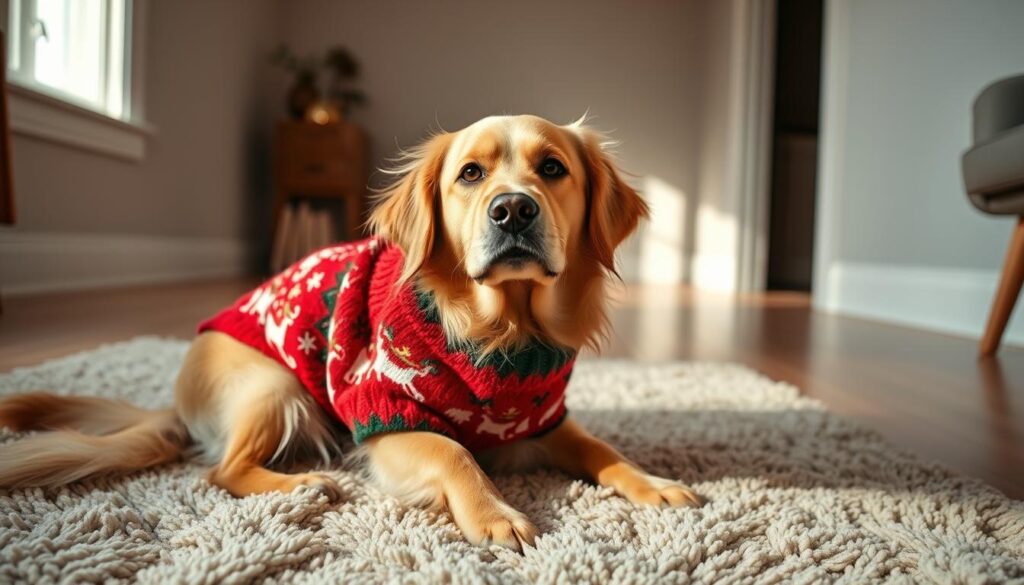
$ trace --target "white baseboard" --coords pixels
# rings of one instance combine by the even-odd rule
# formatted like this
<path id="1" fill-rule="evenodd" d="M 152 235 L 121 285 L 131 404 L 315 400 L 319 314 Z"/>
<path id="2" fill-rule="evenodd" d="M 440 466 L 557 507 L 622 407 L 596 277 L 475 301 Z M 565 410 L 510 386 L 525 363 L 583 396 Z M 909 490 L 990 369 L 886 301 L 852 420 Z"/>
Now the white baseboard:
<path id="1" fill-rule="evenodd" d="M 999 273 L 992 271 L 906 266 L 894 266 L 839 262 L 828 268 L 825 294 L 815 295 L 814 305 L 822 310 L 977 338 L 982 334 L 998 281 Z M 1024 346 L 1024 309 L 1018 307 L 1007 328 L 1003 342 Z"/>
<path id="2" fill-rule="evenodd" d="M 243 275 L 251 265 L 250 256 L 253 247 L 241 239 L 159 237 L 128 235 L 69 234 L 46 232 L 27 232 L 11 229 L 0 231 L 0 291 L 7 295 L 14 295 L 65 290 L 71 290 L 205 278 Z"/>

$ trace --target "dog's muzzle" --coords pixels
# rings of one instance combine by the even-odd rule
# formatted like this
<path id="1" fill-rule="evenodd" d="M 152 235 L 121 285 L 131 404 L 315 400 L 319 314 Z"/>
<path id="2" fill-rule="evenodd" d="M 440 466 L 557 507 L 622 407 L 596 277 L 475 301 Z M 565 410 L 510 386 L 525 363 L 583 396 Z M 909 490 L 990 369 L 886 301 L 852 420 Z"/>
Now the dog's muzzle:
<path id="1" fill-rule="evenodd" d="M 557 275 L 549 267 L 543 231 L 543 222 L 539 220 L 541 213 L 541 208 L 535 199 L 524 193 L 502 193 L 493 199 L 486 210 L 490 224 L 485 237 L 485 268 L 482 273 L 473 277 L 479 281 L 487 277 L 495 266 L 502 265 L 515 269 L 520 269 L 531 263 L 538 265 L 547 277 Z"/>

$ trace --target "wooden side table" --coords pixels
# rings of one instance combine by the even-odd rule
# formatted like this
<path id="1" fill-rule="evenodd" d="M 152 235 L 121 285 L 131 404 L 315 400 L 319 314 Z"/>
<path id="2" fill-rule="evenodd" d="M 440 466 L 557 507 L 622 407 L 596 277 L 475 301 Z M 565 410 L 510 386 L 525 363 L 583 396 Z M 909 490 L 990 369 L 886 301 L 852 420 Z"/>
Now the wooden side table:
<path id="1" fill-rule="evenodd" d="M 359 126 L 345 122 L 323 125 L 300 121 L 283 121 L 278 124 L 276 143 L 276 188 L 273 209 L 274 244 L 271 270 L 277 271 L 315 248 L 336 240 L 327 211 L 311 212 L 309 206 L 317 201 L 341 203 L 344 219 L 343 240 L 355 240 L 361 236 L 362 215 L 366 197 L 369 169 L 367 136 Z M 292 203 L 297 203 L 298 211 L 292 209 Z"/>

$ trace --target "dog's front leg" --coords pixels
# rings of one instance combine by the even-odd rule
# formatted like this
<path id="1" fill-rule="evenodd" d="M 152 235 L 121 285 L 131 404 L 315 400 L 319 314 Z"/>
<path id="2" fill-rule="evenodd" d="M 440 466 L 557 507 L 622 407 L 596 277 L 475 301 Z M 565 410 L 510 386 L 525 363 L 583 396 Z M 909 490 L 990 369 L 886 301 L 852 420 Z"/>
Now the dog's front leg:
<path id="1" fill-rule="evenodd" d="M 420 504 L 433 504 L 446 508 L 467 539 L 474 544 L 495 543 L 521 552 L 523 543 L 533 545 L 537 530 L 527 517 L 513 508 L 506 502 L 466 448 L 445 436 L 428 432 L 399 432 L 374 436 L 367 441 L 370 468 L 382 489 L 405 500 Z"/>
<path id="2" fill-rule="evenodd" d="M 641 504 L 679 506 L 699 506 L 703 503 L 702 498 L 690 489 L 678 482 L 648 474 L 604 442 L 590 434 L 571 419 L 566 418 L 555 430 L 538 439 L 548 452 L 552 463 L 568 473 L 594 481 L 600 485 L 610 487 L 633 503 Z"/>

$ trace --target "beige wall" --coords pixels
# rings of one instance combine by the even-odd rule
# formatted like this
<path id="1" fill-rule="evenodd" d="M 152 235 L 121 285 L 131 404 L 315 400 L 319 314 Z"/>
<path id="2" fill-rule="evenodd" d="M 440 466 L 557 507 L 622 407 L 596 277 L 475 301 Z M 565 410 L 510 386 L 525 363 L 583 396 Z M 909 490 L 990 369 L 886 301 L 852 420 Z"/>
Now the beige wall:
<path id="1" fill-rule="evenodd" d="M 157 132 L 148 142 L 145 160 L 136 163 L 16 134 L 13 139 L 13 156 L 19 232 L 51 232 L 82 234 L 128 234 L 180 237 L 249 238 L 256 232 L 255 211 L 261 210 L 266 193 L 268 69 L 264 57 L 274 45 L 277 4 L 269 0 L 159 0 L 149 2 L 146 41 L 145 112 Z"/>
<path id="2" fill-rule="evenodd" d="M 353 116 L 373 134 L 377 161 L 395 152 L 395 142 L 405 147 L 418 141 L 432 125 L 454 130 L 491 113 L 534 113 L 556 121 L 570 122 L 589 109 L 597 126 L 611 131 L 622 142 L 621 153 L 628 169 L 639 174 L 656 173 L 685 189 L 694 186 L 700 81 L 702 4 L 694 1 L 637 3 L 620 0 L 553 2 L 536 0 L 502 3 L 483 3 L 467 0 L 441 2 L 292 0 L 282 13 L 283 39 L 299 52 L 321 50 L 336 43 L 348 46 L 363 63 L 362 85 L 372 101 Z"/>
<path id="3" fill-rule="evenodd" d="M 728 153 L 741 149 L 735 140 L 737 111 L 735 102 L 731 97 L 737 90 L 735 47 L 737 43 L 735 26 L 740 0 L 719 0 L 709 3 L 705 21 L 705 74 L 702 79 L 703 105 L 701 114 L 699 172 L 693 211 L 688 216 L 688 229 L 692 243 L 689 277 L 708 289 L 729 290 L 736 286 L 737 259 L 739 234 L 736 218 L 739 211 L 737 196 L 739 173 Z"/>

